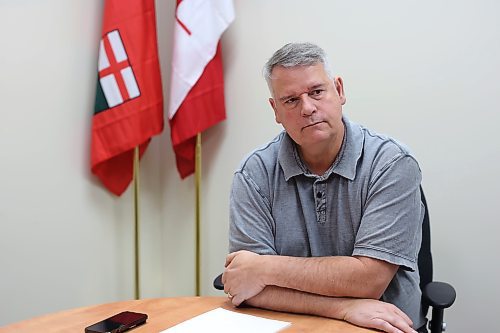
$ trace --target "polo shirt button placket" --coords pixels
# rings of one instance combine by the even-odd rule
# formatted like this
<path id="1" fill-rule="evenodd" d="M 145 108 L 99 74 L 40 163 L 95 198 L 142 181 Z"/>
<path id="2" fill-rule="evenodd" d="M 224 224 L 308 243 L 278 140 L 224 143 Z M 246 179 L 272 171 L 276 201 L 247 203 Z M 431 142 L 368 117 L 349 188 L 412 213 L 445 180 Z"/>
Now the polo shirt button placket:
<path id="1" fill-rule="evenodd" d="M 326 221 L 326 197 L 325 193 L 326 189 L 326 184 L 322 183 L 318 183 L 314 185 L 315 195 L 315 202 L 316 206 L 317 222 L 323 225 Z"/>

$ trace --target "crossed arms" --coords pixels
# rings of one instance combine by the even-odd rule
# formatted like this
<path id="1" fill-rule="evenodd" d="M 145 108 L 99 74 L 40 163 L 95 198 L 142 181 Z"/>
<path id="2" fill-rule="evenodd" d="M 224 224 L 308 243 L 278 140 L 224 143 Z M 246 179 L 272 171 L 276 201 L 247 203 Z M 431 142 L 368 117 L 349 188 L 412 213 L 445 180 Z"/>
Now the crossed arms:
<path id="1" fill-rule="evenodd" d="M 399 266 L 367 257 L 352 257 L 344 256 L 309 258 L 302 258 L 268 255 L 260 255 L 247 251 L 238 251 L 228 255 L 226 259 L 226 268 L 223 275 L 224 291 L 230 295 L 232 303 L 237 306 L 244 302 L 252 306 L 281 311 L 310 314 L 345 320 L 357 325 L 396 333 L 403 332 L 414 333 L 411 319 L 395 306 L 378 300 L 395 274 Z"/>
<path id="2" fill-rule="evenodd" d="M 233 304 L 238 305 L 242 302 L 257 295 L 267 286 L 271 285 L 326 296 L 368 298 L 379 299 L 387 287 L 399 267 L 387 262 L 367 257 L 353 257 L 343 256 L 304 258 L 283 256 L 258 255 L 248 251 L 238 251 L 228 255 L 226 259 L 226 268 L 223 278 L 224 283 L 228 282 L 233 300 Z"/>
<path id="3" fill-rule="evenodd" d="M 230 228 L 230 247 L 233 252 L 227 256 L 223 278 L 225 289 L 235 307 L 243 302 L 253 306 L 282 311 L 312 314 L 346 320 L 360 326 L 375 328 L 389 332 L 414 332 L 410 318 L 395 306 L 378 300 L 385 291 L 401 266 L 410 270 L 415 269 L 414 257 L 418 250 L 421 220 L 422 216 L 419 187 L 421 178 L 419 168 L 412 157 L 403 156 L 397 159 L 391 158 L 373 178 L 367 193 L 359 226 L 353 225 L 355 240 L 354 248 L 341 251 L 325 251 L 317 248 L 321 242 L 317 238 L 303 246 L 301 235 L 292 234 L 297 227 L 293 215 L 281 213 L 294 206 L 287 201 L 275 201 L 279 198 L 288 199 L 284 196 L 276 196 L 277 193 L 296 193 L 293 182 L 284 184 L 276 190 L 276 180 L 283 175 L 269 178 L 262 170 L 275 169 L 266 166 L 258 158 L 248 160 L 244 171 L 235 173 L 230 204 L 231 223 Z M 344 236 L 349 237 L 349 229 L 337 237 L 340 245 Z M 316 226 L 316 215 L 310 214 L 311 225 Z M 320 232 L 313 229 L 312 235 L 319 236 Z M 313 246 L 319 255 L 310 253 Z M 306 200 L 313 196 L 296 199 Z M 282 222 L 278 228 L 276 220 Z M 309 205 L 315 208 L 315 201 Z M 344 215 L 338 218 L 344 222 Z M 357 207 L 357 203 L 352 203 L 352 207 Z M 358 219 L 352 219 L 353 223 L 357 223 Z M 293 250 L 302 245 L 299 251 Z M 287 253 L 293 256 L 279 255 Z"/>

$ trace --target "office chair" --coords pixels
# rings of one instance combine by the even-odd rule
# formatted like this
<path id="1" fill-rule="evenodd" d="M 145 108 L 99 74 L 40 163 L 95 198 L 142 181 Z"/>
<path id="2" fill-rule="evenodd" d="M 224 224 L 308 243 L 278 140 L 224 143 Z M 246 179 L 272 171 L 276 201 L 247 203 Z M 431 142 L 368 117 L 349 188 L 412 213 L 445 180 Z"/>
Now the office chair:
<path id="1" fill-rule="evenodd" d="M 421 195 L 421 200 L 425 208 L 425 211 L 422 228 L 422 237 L 421 248 L 418 257 L 418 263 L 420 278 L 420 288 L 422 292 L 422 308 L 423 314 L 427 317 L 429 305 L 432 309 L 432 318 L 429 322 L 428 326 L 431 333 L 441 333 L 446 330 L 446 323 L 443 321 L 444 317 L 444 309 L 450 307 L 454 302 L 456 297 L 456 293 L 453 287 L 449 283 L 433 281 L 433 266 L 431 250 L 430 225 L 428 208 L 426 199 L 423 192 L 422 187 L 420 187 Z M 222 273 L 213 280 L 213 287 L 219 290 L 223 290 L 224 286 L 222 282 Z"/>
<path id="2" fill-rule="evenodd" d="M 420 187 L 421 195 L 421 200 L 425 208 L 425 211 L 422 228 L 422 237 L 421 248 L 418 257 L 418 264 L 420 276 L 420 288 L 422 292 L 422 310 L 425 316 L 427 316 L 429 306 L 432 306 L 432 318 L 429 322 L 430 333 L 440 333 L 446 330 L 446 323 L 443 321 L 444 317 L 444 310 L 452 305 L 456 298 L 456 294 L 455 290 L 450 284 L 443 282 L 433 281 L 433 266 L 431 250 L 430 222 L 429 211 L 422 187 Z"/>

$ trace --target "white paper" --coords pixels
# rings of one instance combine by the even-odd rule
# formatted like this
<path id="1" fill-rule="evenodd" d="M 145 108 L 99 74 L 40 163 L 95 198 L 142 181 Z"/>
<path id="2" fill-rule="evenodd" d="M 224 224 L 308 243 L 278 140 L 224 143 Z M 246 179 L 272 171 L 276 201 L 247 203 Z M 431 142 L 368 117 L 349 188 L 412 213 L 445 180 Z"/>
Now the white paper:
<path id="1" fill-rule="evenodd" d="M 292 323 L 275 320 L 234 312 L 221 308 L 217 308 L 183 322 L 175 326 L 160 332 L 161 333 L 207 332 L 228 333 L 253 333 L 257 332 L 262 333 L 274 333 L 290 325 Z"/>

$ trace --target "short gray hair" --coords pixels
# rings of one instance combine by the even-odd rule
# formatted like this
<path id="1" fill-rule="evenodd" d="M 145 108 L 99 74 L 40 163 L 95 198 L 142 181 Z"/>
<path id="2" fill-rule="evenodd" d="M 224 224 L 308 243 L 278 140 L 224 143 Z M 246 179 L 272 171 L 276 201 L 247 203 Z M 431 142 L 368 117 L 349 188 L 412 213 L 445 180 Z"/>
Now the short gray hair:
<path id="1" fill-rule="evenodd" d="M 304 43 L 288 43 L 275 52 L 272 56 L 266 63 L 263 69 L 263 74 L 270 88 L 271 87 L 270 83 L 272 70 L 276 66 L 281 66 L 286 68 L 300 66 L 311 66 L 320 63 L 322 64 L 330 80 L 334 78 L 330 70 L 327 54 L 323 49 L 316 45 L 311 43 L 306 42 Z"/>

